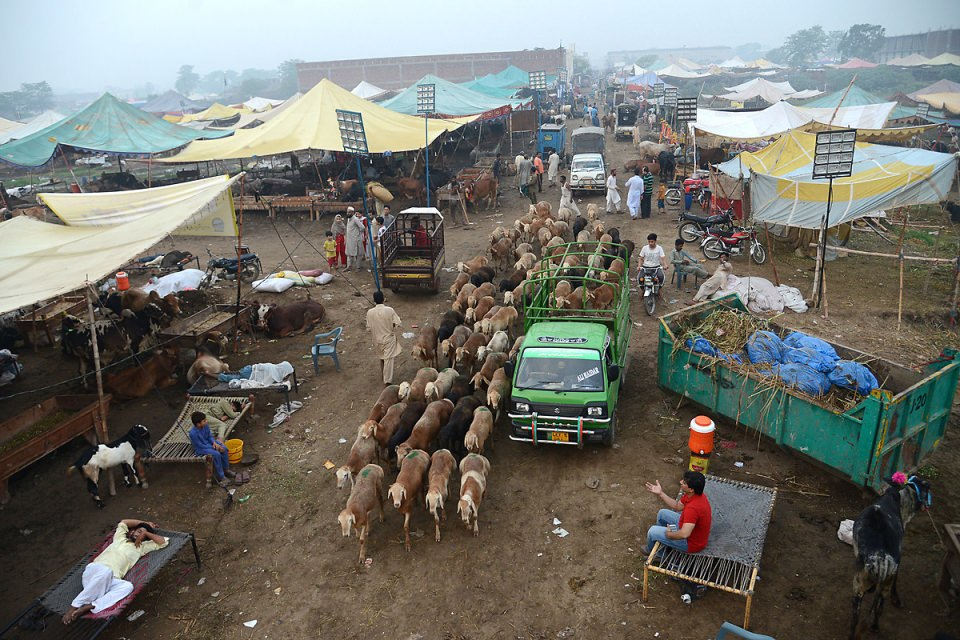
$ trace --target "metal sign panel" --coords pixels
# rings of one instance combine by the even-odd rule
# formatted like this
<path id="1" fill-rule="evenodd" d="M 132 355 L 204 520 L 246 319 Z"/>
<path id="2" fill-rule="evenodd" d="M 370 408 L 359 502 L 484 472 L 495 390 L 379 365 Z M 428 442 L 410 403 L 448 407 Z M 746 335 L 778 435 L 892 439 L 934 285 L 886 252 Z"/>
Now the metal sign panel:
<path id="1" fill-rule="evenodd" d="M 417 85 L 417 114 L 430 114 L 436 112 L 436 84 L 423 84 Z"/>
<path id="2" fill-rule="evenodd" d="M 362 114 L 358 112 L 336 109 L 336 115 L 337 119 L 343 146 L 345 152 L 361 155 L 367 155 L 368 151 Z"/>
<path id="3" fill-rule="evenodd" d="M 677 104 L 677 91 L 678 91 L 676 87 L 666 87 L 664 97 L 665 98 L 664 103 L 667 106 L 671 106 L 675 107 Z"/>
<path id="4" fill-rule="evenodd" d="M 821 132 L 817 133 L 813 169 L 813 178 L 828 178 L 849 177 L 852 173 L 852 169 L 857 130 L 855 129 Z"/>
<path id="5" fill-rule="evenodd" d="M 664 88 L 665 86 L 663 82 L 658 82 L 653 85 L 653 92 L 654 98 L 659 98 L 664 96 Z"/>
<path id="6" fill-rule="evenodd" d="M 697 117 L 697 97 L 692 97 L 690 98 L 677 98 L 677 121 L 695 121 Z"/>
<path id="7" fill-rule="evenodd" d="M 919 117 L 925 118 L 929 115 L 930 105 L 927 103 L 920 103 L 917 107 L 916 115 Z"/>
<path id="8" fill-rule="evenodd" d="M 546 90 L 547 88 L 546 75 L 546 71 L 531 71 L 529 74 L 529 83 L 530 89 L 537 91 Z"/>

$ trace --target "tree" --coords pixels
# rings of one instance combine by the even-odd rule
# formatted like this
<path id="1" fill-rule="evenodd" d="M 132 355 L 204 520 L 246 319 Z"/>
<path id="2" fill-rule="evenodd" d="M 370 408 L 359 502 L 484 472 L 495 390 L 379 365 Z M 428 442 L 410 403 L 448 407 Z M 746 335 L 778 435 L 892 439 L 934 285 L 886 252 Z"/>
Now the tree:
<path id="1" fill-rule="evenodd" d="M 651 65 L 657 60 L 657 56 L 654 54 L 648 54 L 650 55 L 641 56 L 635 61 L 635 65 L 645 68 L 647 68 Z"/>
<path id="2" fill-rule="evenodd" d="M 175 83 L 175 88 L 181 93 L 188 96 L 197 86 L 200 79 L 199 75 L 193 71 L 194 67 L 191 65 L 183 65 L 179 68 L 177 79 Z"/>
<path id="3" fill-rule="evenodd" d="M 868 60 L 874 58 L 882 45 L 885 35 L 885 27 L 868 23 L 854 25 L 848 29 L 839 42 L 838 51 L 845 59 L 856 57 Z"/>
<path id="4" fill-rule="evenodd" d="M 784 60 L 793 67 L 801 67 L 817 61 L 821 53 L 825 50 L 827 43 L 827 36 L 820 24 L 815 26 L 795 32 L 788 37 L 782 48 Z"/>
<path id="5" fill-rule="evenodd" d="M 20 91 L 23 107 L 27 112 L 39 113 L 49 108 L 53 105 L 53 90 L 45 80 L 37 83 L 25 83 L 21 84 Z"/>
<path id="6" fill-rule="evenodd" d="M 281 98 L 287 98 L 298 92 L 298 79 L 296 65 L 304 61 L 299 59 L 288 59 L 281 63 L 278 68 L 278 72 L 280 77 L 280 86 Z"/>
<path id="7" fill-rule="evenodd" d="M 591 67 L 589 57 L 585 54 L 575 54 L 573 60 L 573 72 L 575 75 L 584 74 L 589 75 L 591 72 Z"/>

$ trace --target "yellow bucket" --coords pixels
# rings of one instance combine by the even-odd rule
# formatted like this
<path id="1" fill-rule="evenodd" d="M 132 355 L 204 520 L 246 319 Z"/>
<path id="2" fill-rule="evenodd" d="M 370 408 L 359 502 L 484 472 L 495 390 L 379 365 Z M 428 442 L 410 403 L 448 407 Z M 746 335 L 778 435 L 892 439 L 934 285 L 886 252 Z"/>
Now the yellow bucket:
<path id="1" fill-rule="evenodd" d="M 232 464 L 239 464 L 243 457 L 243 441 L 239 439 L 230 439 L 225 442 L 228 451 L 229 463 Z"/>

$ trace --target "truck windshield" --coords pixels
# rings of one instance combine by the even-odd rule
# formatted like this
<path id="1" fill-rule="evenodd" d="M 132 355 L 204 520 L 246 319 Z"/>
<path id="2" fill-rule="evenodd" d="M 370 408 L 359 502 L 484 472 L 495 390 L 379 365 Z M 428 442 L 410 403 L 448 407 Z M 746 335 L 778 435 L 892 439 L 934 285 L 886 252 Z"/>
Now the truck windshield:
<path id="1" fill-rule="evenodd" d="M 603 366 L 598 352 L 590 349 L 562 348 L 529 348 L 523 351 L 516 378 L 515 387 L 519 389 L 536 389 L 554 391 L 603 391 L 604 385 Z"/>
<path id="2" fill-rule="evenodd" d="M 571 168 L 572 171 L 599 171 L 603 170 L 602 163 L 599 159 L 595 160 L 581 160 L 574 162 Z"/>

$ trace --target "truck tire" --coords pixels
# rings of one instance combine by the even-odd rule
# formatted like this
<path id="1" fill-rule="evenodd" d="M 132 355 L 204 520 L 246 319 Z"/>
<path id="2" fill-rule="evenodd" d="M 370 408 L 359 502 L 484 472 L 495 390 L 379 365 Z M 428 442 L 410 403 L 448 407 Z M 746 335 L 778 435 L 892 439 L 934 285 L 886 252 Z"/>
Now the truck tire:
<path id="1" fill-rule="evenodd" d="M 615 413 L 611 416 L 611 420 L 602 441 L 604 447 L 612 448 L 615 442 L 616 436 L 616 429 L 617 417 Z"/>

